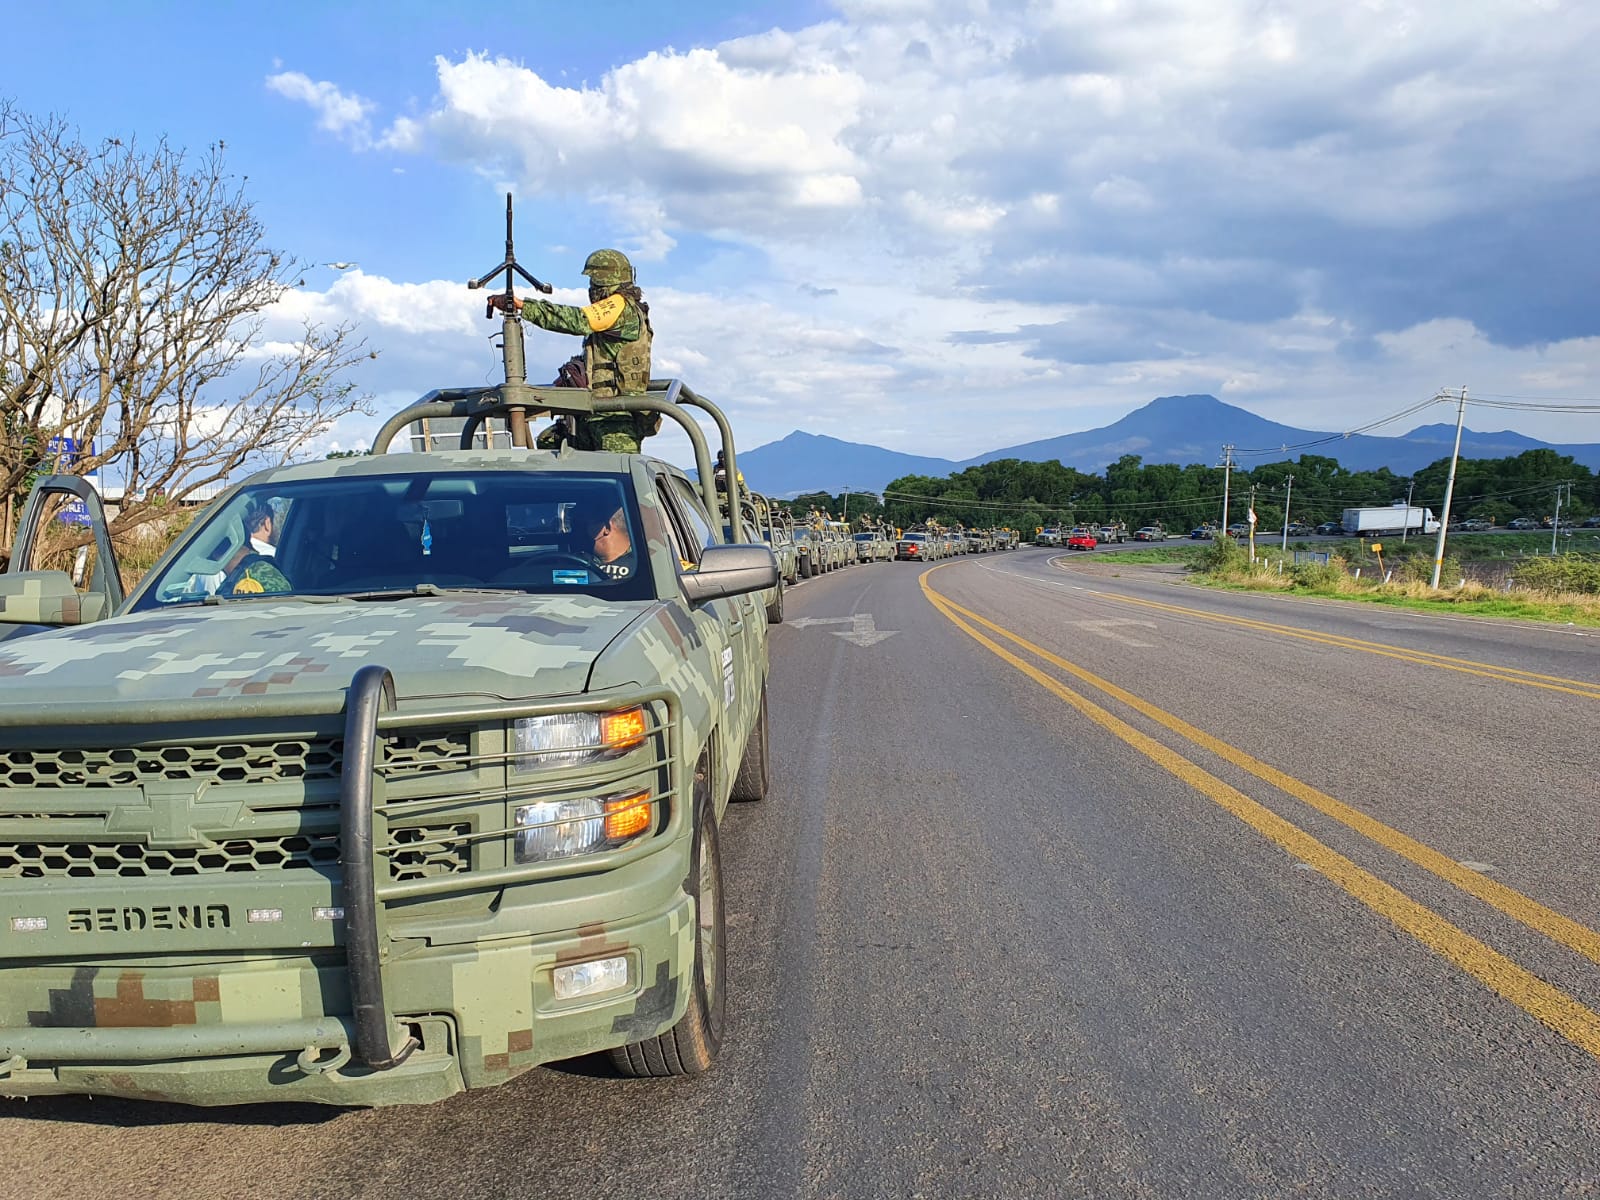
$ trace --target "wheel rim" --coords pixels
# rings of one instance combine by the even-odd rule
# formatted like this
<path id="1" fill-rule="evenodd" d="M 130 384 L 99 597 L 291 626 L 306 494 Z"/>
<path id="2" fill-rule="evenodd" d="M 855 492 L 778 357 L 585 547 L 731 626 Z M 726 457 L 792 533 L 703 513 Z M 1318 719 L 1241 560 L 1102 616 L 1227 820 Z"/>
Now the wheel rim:
<path id="1" fill-rule="evenodd" d="M 709 1011 L 715 1011 L 719 976 L 718 963 L 720 952 L 717 935 L 716 918 L 720 900 L 713 856 L 708 838 L 701 838 L 698 867 L 699 882 L 697 911 L 699 954 L 704 990 Z"/>

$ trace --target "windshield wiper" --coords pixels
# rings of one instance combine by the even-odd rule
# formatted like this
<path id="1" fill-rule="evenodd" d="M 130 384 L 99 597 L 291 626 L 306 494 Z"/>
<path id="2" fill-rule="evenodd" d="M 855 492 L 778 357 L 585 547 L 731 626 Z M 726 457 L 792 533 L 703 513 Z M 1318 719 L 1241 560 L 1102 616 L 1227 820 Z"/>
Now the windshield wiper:
<path id="1" fill-rule="evenodd" d="M 423 597 L 434 597 L 467 594 L 492 594 L 497 595 L 520 594 L 524 589 L 511 587 L 465 586 L 444 587 L 428 583 L 419 583 L 410 588 L 383 590 L 348 594 L 342 598 L 354 601 L 377 601 Z"/>
<path id="2" fill-rule="evenodd" d="M 280 602 L 329 603 L 347 603 L 351 598 L 341 595 L 329 595 L 286 593 L 281 594 L 263 593 L 248 593 L 246 594 L 225 596 L 213 594 L 206 596 L 199 601 L 202 605 L 216 606 L 227 603 L 244 602 L 258 602 L 264 600 L 275 600 Z"/>

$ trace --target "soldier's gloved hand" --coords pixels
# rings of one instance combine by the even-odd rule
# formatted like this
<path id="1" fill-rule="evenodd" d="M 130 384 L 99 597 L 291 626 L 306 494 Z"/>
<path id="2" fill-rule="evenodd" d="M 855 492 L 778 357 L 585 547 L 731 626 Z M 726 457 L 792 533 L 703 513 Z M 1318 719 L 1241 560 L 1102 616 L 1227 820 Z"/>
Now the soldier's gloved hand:
<path id="1" fill-rule="evenodd" d="M 511 293 L 492 294 L 486 298 L 491 308 L 510 314 L 520 310 L 521 305 Z"/>

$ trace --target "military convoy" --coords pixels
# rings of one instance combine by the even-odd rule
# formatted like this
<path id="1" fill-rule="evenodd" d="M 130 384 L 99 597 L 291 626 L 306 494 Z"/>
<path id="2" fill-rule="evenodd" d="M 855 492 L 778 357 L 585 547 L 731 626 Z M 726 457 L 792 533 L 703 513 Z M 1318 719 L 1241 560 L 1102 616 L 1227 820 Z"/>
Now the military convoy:
<path id="1" fill-rule="evenodd" d="M 768 790 L 767 625 L 782 622 L 784 585 L 855 562 L 944 556 L 1015 545 L 1014 534 L 929 529 L 892 542 L 889 529 L 792 518 L 743 484 L 725 415 L 680 380 L 654 380 L 641 396 L 526 383 L 521 316 L 509 300 L 514 263 L 508 202 L 502 337 L 503 384 L 437 390 L 388 418 L 367 457 L 269 469 L 234 485 L 200 514 L 126 596 L 97 492 L 73 476 L 43 479 L 26 505 L 0 603 L 0 1097 L 87 1094 L 217 1105 L 280 1100 L 367 1106 L 425 1102 L 507 1080 L 541 1063 L 605 1050 L 620 1073 L 659 1077 L 703 1071 L 717 1056 L 728 1004 L 720 824 L 731 800 L 760 801 Z M 642 453 L 538 447 L 529 420 L 536 414 L 668 418 L 689 436 L 696 475 Z M 88 516 L 87 582 L 37 562 L 64 501 Z M 460 421 L 460 448 L 391 455 L 390 444 L 418 421 Z M 479 429 L 501 422 L 511 449 L 474 449 Z M 716 470 L 695 410 L 713 423 L 723 452 Z"/>
<path id="2" fill-rule="evenodd" d="M 369 457 L 288 467 L 252 475 L 209 506 L 124 599 L 97 501 L 91 504 L 101 568 L 86 595 L 62 572 L 16 569 L 0 578 L 0 624 L 20 633 L 0 646 L 0 1096 L 89 1093 L 214 1105 L 283 1099 L 360 1106 L 423 1102 L 504 1081 L 542 1062 L 605 1050 L 624 1074 L 655 1077 L 703 1071 L 719 1050 L 728 1000 L 720 825 L 730 800 L 760 800 L 768 788 L 767 631 L 762 598 L 781 586 L 774 523 L 756 529 L 718 494 L 696 409 L 715 423 L 730 472 L 737 472 L 733 437 L 722 412 L 679 380 L 655 380 L 645 395 L 603 399 L 586 390 L 527 385 L 519 317 L 503 317 L 504 384 L 434 391 L 386 421 Z M 694 449 L 699 479 L 649 455 L 535 448 L 529 418 L 537 414 L 653 413 L 682 426 Z M 421 418 L 462 420 L 462 449 L 389 455 L 394 437 Z M 76 495 L 82 481 L 49 479 L 30 502 L 17 547 L 37 543 L 51 496 Z M 504 423 L 514 449 L 466 449 L 484 422 Z M 245 515 L 264 505 L 274 516 L 276 544 L 253 543 Z"/>

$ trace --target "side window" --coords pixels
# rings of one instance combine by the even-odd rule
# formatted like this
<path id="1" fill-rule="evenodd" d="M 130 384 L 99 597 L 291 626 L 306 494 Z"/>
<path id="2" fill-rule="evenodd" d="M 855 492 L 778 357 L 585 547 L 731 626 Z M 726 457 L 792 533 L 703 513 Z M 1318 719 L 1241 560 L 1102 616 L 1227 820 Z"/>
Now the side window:
<path id="1" fill-rule="evenodd" d="M 674 477 L 671 482 L 674 488 L 674 493 L 698 543 L 700 548 L 708 547 L 719 543 L 719 538 L 714 534 L 712 525 L 701 504 L 700 499 L 692 487 L 684 480 Z"/>
<path id="2" fill-rule="evenodd" d="M 676 493 L 668 476 L 661 475 L 656 477 L 656 488 L 666 519 L 667 532 L 672 551 L 677 558 L 682 569 L 693 570 L 698 565 L 699 553 L 699 544 L 689 523 L 681 511 L 683 506 L 677 502 Z"/>

